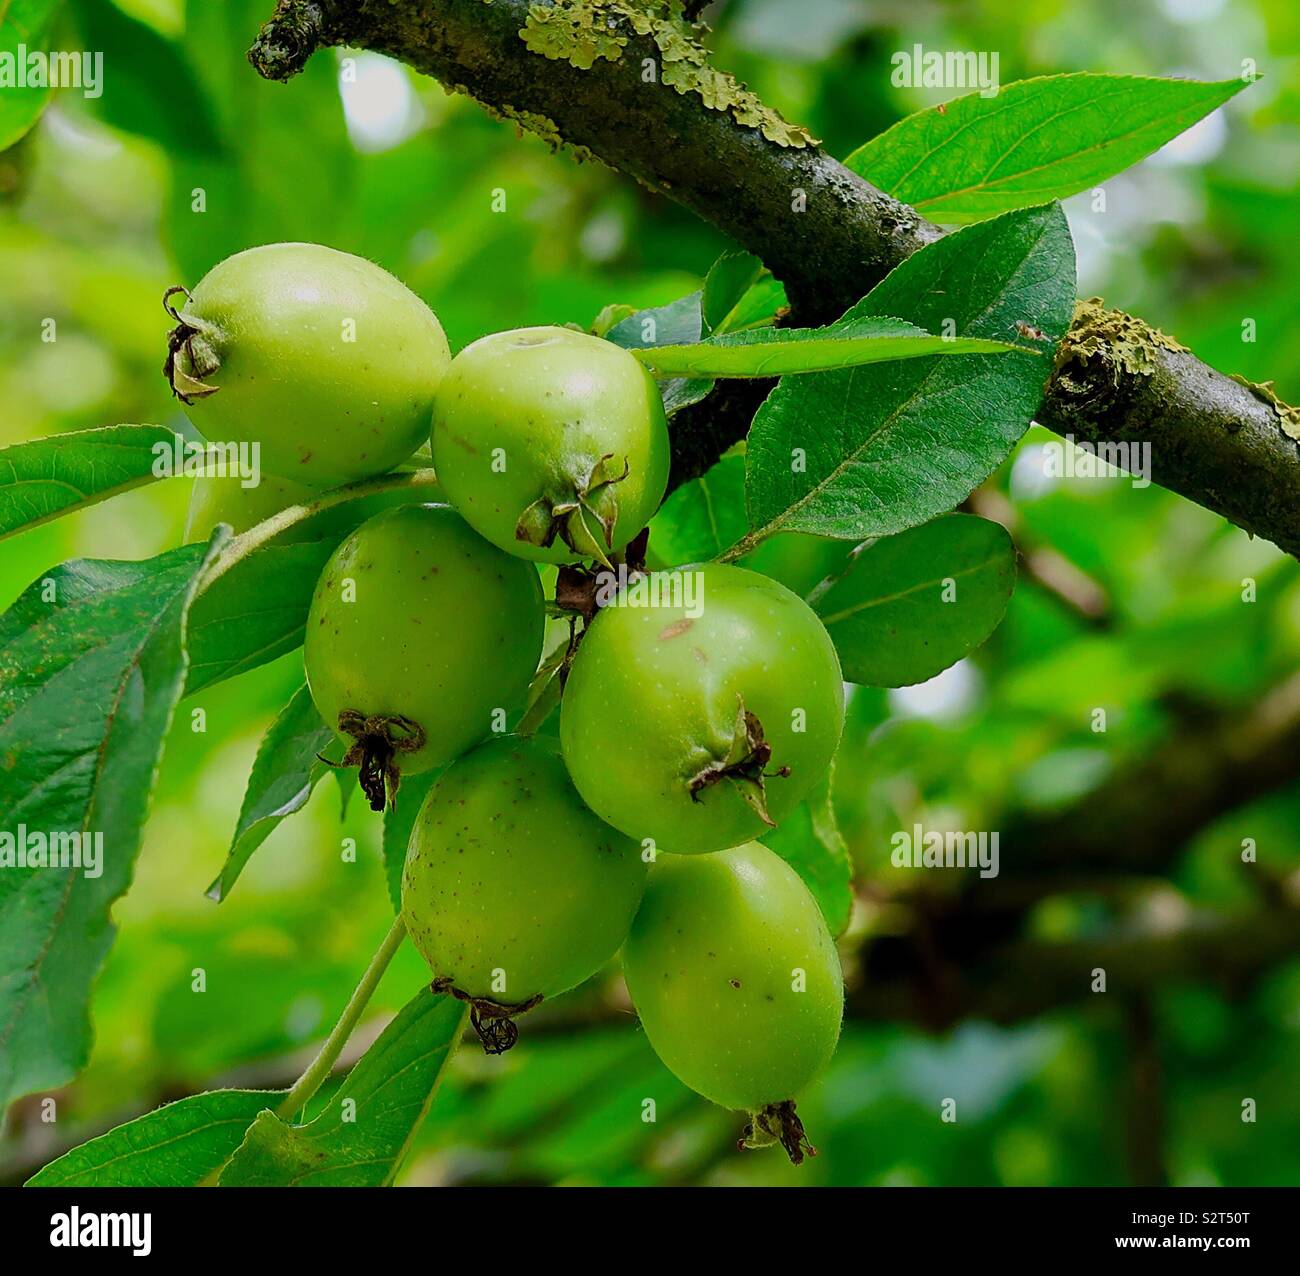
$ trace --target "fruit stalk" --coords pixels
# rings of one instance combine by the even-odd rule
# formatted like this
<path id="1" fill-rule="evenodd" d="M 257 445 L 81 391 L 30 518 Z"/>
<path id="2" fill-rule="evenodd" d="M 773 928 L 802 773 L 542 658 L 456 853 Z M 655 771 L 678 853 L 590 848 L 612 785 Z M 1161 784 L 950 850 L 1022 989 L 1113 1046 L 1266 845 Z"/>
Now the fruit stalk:
<path id="1" fill-rule="evenodd" d="M 395 490 L 437 486 L 434 470 L 426 468 L 405 473 L 394 473 L 346 485 L 324 493 L 309 502 L 289 506 L 246 532 L 231 539 L 209 566 L 196 590 L 196 597 L 206 591 L 218 579 L 234 566 L 290 528 L 340 504 L 366 496 Z"/>
<path id="2" fill-rule="evenodd" d="M 276 1115 L 286 1121 L 292 1120 L 326 1080 L 393 957 L 406 936 L 406 924 L 399 914 L 368 966 L 345 1008 L 314 1060 L 294 1085 L 276 1110 Z"/>

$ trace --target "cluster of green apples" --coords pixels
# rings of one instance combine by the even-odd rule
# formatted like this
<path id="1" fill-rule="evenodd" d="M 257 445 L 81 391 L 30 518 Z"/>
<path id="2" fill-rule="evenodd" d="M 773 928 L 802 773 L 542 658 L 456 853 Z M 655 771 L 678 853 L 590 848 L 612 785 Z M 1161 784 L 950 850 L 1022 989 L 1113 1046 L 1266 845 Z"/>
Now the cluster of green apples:
<path id="1" fill-rule="evenodd" d="M 220 520 L 241 532 L 283 507 L 406 464 L 427 439 L 442 503 L 418 503 L 409 489 L 372 497 L 322 570 L 307 619 L 303 656 L 311 695 L 325 722 L 338 732 L 375 810 L 391 803 L 403 776 L 440 769 L 413 827 L 402 883 L 402 916 L 438 987 L 469 1001 L 485 1047 L 495 1052 L 514 1042 L 513 1016 L 594 976 L 621 949 L 626 984 L 652 1047 L 684 1083 L 718 1104 L 750 1113 L 749 1144 L 781 1141 L 797 1160 L 805 1146 L 792 1101 L 828 1061 L 839 1037 L 843 1000 L 840 960 L 817 903 L 789 864 L 756 840 L 787 817 L 826 773 L 843 728 L 843 682 L 835 650 L 820 621 L 799 596 L 766 575 L 728 564 L 689 564 L 647 579 L 665 588 L 615 592 L 572 639 L 557 722 L 523 735 L 514 731 L 542 660 L 547 613 L 540 564 L 579 564 L 598 581 L 659 509 L 668 483 L 670 447 L 662 396 L 639 360 L 611 342 L 564 327 L 531 328 L 483 337 L 452 358 L 439 320 L 415 294 L 374 264 L 318 245 L 278 244 L 249 250 L 220 263 L 187 295 L 169 344 L 168 374 L 194 425 L 210 441 L 258 443 L 267 474 L 257 489 L 211 478 L 196 483 L 189 534 L 202 535 Z M 343 533 L 328 510 L 285 534 L 309 537 Z"/>

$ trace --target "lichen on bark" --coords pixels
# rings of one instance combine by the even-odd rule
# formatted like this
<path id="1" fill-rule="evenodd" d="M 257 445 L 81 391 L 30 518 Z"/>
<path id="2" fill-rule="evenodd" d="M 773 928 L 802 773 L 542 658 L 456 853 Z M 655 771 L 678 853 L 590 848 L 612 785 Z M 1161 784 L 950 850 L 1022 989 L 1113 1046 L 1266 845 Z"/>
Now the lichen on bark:
<path id="1" fill-rule="evenodd" d="M 492 118 L 514 124 L 521 136 L 524 131 L 532 133 L 546 143 L 553 153 L 566 152 L 578 163 L 592 161 L 596 158 L 588 148 L 566 141 L 555 122 L 543 114 L 516 107 L 507 103 L 498 105 L 478 98 L 464 85 L 446 85 L 446 92 L 472 98 Z"/>
<path id="2" fill-rule="evenodd" d="M 1291 438 L 1300 442 L 1300 409 L 1284 401 L 1276 394 L 1273 380 L 1260 383 L 1253 382 L 1241 375 L 1229 374 L 1230 379 L 1247 388 L 1259 400 L 1270 405 L 1279 419 L 1280 428 Z"/>
<path id="3" fill-rule="evenodd" d="M 599 0 L 556 0 L 551 4 L 535 4 L 530 7 L 527 20 L 519 34 L 529 50 L 553 60 L 565 60 L 578 69 L 589 70 L 598 59 L 619 60 L 628 38 L 620 32 L 618 19 L 626 13 L 625 5 L 603 3 Z"/>
<path id="4" fill-rule="evenodd" d="M 1187 351 L 1177 340 L 1132 315 L 1105 307 L 1102 297 L 1076 301 L 1072 324 L 1059 346 L 1055 362 L 1057 375 L 1068 381 L 1072 364 L 1101 358 L 1111 365 L 1117 380 L 1121 371 L 1133 375 L 1151 376 L 1158 367 L 1157 350 Z"/>
<path id="5" fill-rule="evenodd" d="M 696 94 L 706 108 L 729 114 L 737 123 L 759 130 L 765 138 L 779 146 L 797 148 L 817 145 L 817 140 L 803 127 L 788 122 L 730 74 L 717 70 L 684 13 L 682 0 L 555 0 L 531 5 L 520 36 L 528 50 L 551 60 L 563 60 L 579 70 L 589 70 L 601 59 L 616 63 L 624 54 L 631 35 L 651 38 L 658 53 L 657 73 L 661 82 L 683 95 Z"/>

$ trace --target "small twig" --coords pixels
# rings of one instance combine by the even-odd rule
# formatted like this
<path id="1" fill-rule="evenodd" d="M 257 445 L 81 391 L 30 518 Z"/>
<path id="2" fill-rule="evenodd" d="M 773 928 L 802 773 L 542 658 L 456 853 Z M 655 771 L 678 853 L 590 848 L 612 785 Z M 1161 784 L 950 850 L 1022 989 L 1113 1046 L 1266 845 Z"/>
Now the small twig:
<path id="1" fill-rule="evenodd" d="M 228 540 L 219 552 L 208 564 L 196 588 L 196 596 L 202 594 L 218 579 L 242 560 L 263 547 L 290 528 L 338 505 L 383 492 L 434 486 L 437 482 L 433 469 L 420 469 L 411 471 L 400 471 L 346 485 L 321 494 L 304 503 L 289 506 L 243 533 Z"/>
<path id="2" fill-rule="evenodd" d="M 249 61 L 261 76 L 270 80 L 285 81 L 302 71 L 312 54 L 322 47 L 334 42 L 329 35 L 325 12 L 326 5 L 312 0 L 279 0 L 274 15 L 262 28 L 248 52 Z"/>

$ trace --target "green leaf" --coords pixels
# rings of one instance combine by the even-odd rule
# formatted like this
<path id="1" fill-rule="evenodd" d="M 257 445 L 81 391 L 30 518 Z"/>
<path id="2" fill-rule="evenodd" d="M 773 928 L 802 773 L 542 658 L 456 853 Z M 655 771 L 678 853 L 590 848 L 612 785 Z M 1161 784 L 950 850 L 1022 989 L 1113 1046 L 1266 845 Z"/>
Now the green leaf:
<path id="1" fill-rule="evenodd" d="M 0 1110 L 15 1096 L 67 1083 L 85 1062 L 90 1048 L 89 1000 L 91 985 L 113 939 L 109 911 L 130 882 L 164 742 L 185 679 L 184 620 L 197 580 L 224 532 L 208 546 L 193 544 L 141 563 L 78 560 L 54 569 L 32 585 L 0 619 L 0 809 L 4 833 L 102 835 L 97 876 L 76 867 L 5 867 L 0 875 Z"/>
<path id="2" fill-rule="evenodd" d="M 331 768 L 339 790 L 340 802 L 340 820 L 345 819 L 352 799 L 359 790 L 359 771 L 355 771 L 351 768 Z"/>
<path id="3" fill-rule="evenodd" d="M 91 103 L 108 123 L 120 129 L 152 139 L 173 155 L 221 157 L 225 148 L 218 133 L 209 100 L 198 81 L 184 47 L 164 37 L 155 28 L 126 14 L 109 0 L 75 0 L 77 22 L 85 48 L 101 52 L 112 76 L 111 90 Z"/>
<path id="4" fill-rule="evenodd" d="M 562 688 L 562 676 L 569 645 L 565 639 L 555 645 L 544 657 L 529 686 L 522 712 L 514 728 L 516 733 L 522 735 L 533 735 L 543 727 L 560 704 Z"/>
<path id="5" fill-rule="evenodd" d="M 719 332 L 733 332 L 770 325 L 784 312 L 790 308 L 783 284 L 769 275 L 764 275 L 739 301 L 724 321 Z"/>
<path id="6" fill-rule="evenodd" d="M 988 99 L 975 92 L 907 117 L 848 156 L 847 166 L 883 190 L 937 222 L 964 224 L 1073 195 L 1108 179 L 1153 152 L 1231 98 L 1247 84 L 1241 79 L 1213 82 L 1079 73 L 1016 81 Z"/>
<path id="7" fill-rule="evenodd" d="M 637 349 L 663 345 L 684 344 L 700 341 L 702 334 L 702 292 L 696 291 L 663 306 L 638 311 L 623 319 L 609 330 L 605 339 L 626 349 Z"/>
<path id="8" fill-rule="evenodd" d="M 120 425 L 61 434 L 0 449 L 0 538 L 35 526 L 156 480 L 154 469 L 156 458 L 155 447 L 165 446 L 171 454 L 177 435 L 169 428 L 150 425 Z"/>
<path id="9" fill-rule="evenodd" d="M 749 292 L 767 272 L 761 260 L 752 254 L 741 252 L 729 252 L 720 256 L 708 272 L 702 293 L 701 310 L 704 330 L 714 336 L 737 328 L 741 304 Z"/>
<path id="10" fill-rule="evenodd" d="M 696 291 L 665 306 L 639 311 L 623 320 L 609 330 L 605 339 L 634 352 L 652 347 L 698 343 L 703 335 L 702 292 Z M 712 388 L 712 380 L 671 379 L 659 385 L 666 412 L 669 416 L 685 407 L 702 400 Z"/>
<path id="11" fill-rule="evenodd" d="M 588 330 L 593 335 L 604 338 L 614 326 L 636 313 L 636 307 L 622 303 L 611 303 L 604 306 L 594 318 Z"/>
<path id="12" fill-rule="evenodd" d="M 258 549 L 217 578 L 194 602 L 188 627 L 190 671 L 185 694 L 191 695 L 216 683 L 269 662 L 301 645 L 312 594 L 325 564 L 341 537 L 294 544 L 272 543 Z"/>
<path id="13" fill-rule="evenodd" d="M 852 887 L 853 867 L 848 848 L 838 828 L 831 802 L 832 772 L 827 775 L 800 805 L 774 830 L 762 838 L 763 843 L 792 865 L 817 900 L 832 935 L 838 936 L 847 928 L 851 915 L 853 900 Z"/>
<path id="14" fill-rule="evenodd" d="M 633 351 L 656 377 L 681 374 L 713 378 L 757 378 L 830 371 L 874 363 L 941 355 L 997 354 L 1026 348 L 1004 341 L 961 337 L 945 338 L 931 334 L 903 320 L 871 314 L 853 314 L 833 325 L 817 329 L 758 329 L 708 338 L 700 343 Z"/>
<path id="15" fill-rule="evenodd" d="M 187 627 L 190 668 L 187 696 L 269 662 L 301 645 L 312 595 L 328 557 L 351 532 L 396 500 L 402 503 L 433 499 L 438 494 L 435 485 L 425 483 L 417 488 L 379 493 L 333 493 L 337 503 L 321 513 L 299 522 L 227 569 L 194 601 Z M 245 534 L 256 534 L 256 526 Z"/>
<path id="16" fill-rule="evenodd" d="M 468 1123 L 479 1145 L 516 1147 L 531 1142 L 549 1146 L 553 1137 L 588 1115 L 595 1095 L 607 1096 L 611 1086 L 619 1086 L 651 1069 L 667 1076 L 634 1024 L 592 1027 L 584 1032 L 529 1036 L 527 1046 L 510 1054 L 511 1082 L 507 1085 L 484 1086 L 471 1096 L 472 1106 L 458 1112 L 458 1128 Z M 655 1096 L 661 1125 L 666 1107 L 652 1088 L 641 1093 Z M 567 1173 L 572 1173 L 577 1165 L 570 1161 Z"/>
<path id="17" fill-rule="evenodd" d="M 940 673 L 985 641 L 1001 622 L 1014 588 L 1016 576 L 1015 549 L 1002 525 L 970 515 L 951 514 L 900 534 L 879 539 L 859 548 L 846 571 L 811 600 L 836 645 L 847 680 L 871 686 L 900 687 L 922 682 Z"/>
<path id="18" fill-rule="evenodd" d="M 391 1183 L 411 1142 L 433 1102 L 439 1084 L 466 1022 L 469 1007 L 449 996 L 435 996 L 426 988 L 404 1007 L 357 1064 L 318 1117 L 302 1126 L 288 1125 L 269 1110 L 259 1115 L 220 1178 L 220 1186 L 383 1186 Z"/>
<path id="19" fill-rule="evenodd" d="M 226 1089 L 193 1095 L 166 1105 L 82 1144 L 45 1166 L 25 1184 L 30 1187 L 179 1187 L 200 1185 L 207 1176 L 224 1164 L 240 1145 L 247 1129 L 261 1111 L 276 1105 L 285 1092 Z"/>
<path id="20" fill-rule="evenodd" d="M 19 46 L 25 46 L 28 51 L 48 52 L 51 27 L 62 0 L 10 0 L 0 11 L 0 61 L 13 61 L 16 71 Z M 12 146 L 34 125 L 50 100 L 51 92 L 49 88 L 20 87 L 16 84 L 0 87 L 0 152 Z"/>
<path id="21" fill-rule="evenodd" d="M 230 850 L 219 876 L 208 888 L 207 896 L 218 901 L 225 898 L 255 851 L 284 818 L 305 806 L 317 782 L 331 769 L 317 759 L 336 742 L 336 733 L 323 723 L 306 685 L 297 691 L 264 736 L 254 762 Z"/>
<path id="22" fill-rule="evenodd" d="M 401 911 L 401 879 L 410 838 L 419 812 L 430 789 L 445 768 L 436 768 L 431 771 L 411 776 L 403 776 L 394 804 L 385 810 L 382 835 L 382 852 L 388 889 L 395 913 Z"/>
<path id="23" fill-rule="evenodd" d="M 736 560 L 737 564 L 771 577 L 805 599 L 823 582 L 840 574 L 847 565 L 856 547 L 855 542 L 799 533 L 788 533 L 767 538 L 754 549 Z"/>
<path id="24" fill-rule="evenodd" d="M 745 465 L 742 455 L 724 457 L 699 478 L 689 481 L 674 491 L 652 520 L 649 547 L 658 562 L 666 567 L 712 559 L 737 542 L 747 530 L 744 495 Z"/>
<path id="25" fill-rule="evenodd" d="M 757 412 L 747 443 L 747 500 L 752 542 L 784 530 L 859 540 L 906 530 L 956 506 L 1005 459 L 1037 410 L 1051 366 L 1050 359 L 1018 353 L 905 360 L 781 380 Z M 1058 205 L 1015 212 L 953 233 L 910 256 L 853 309 L 848 318 L 894 315 L 930 330 L 998 341 L 1015 340 L 1018 321 L 1046 334 L 1045 355 L 1067 330 L 1074 309 L 1073 249 L 1066 221 Z"/>

